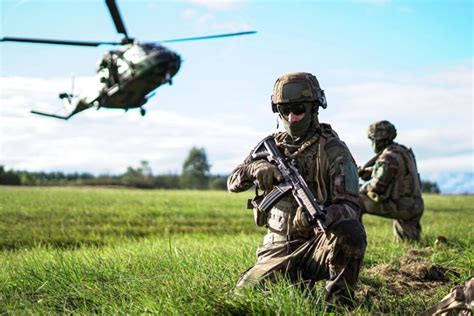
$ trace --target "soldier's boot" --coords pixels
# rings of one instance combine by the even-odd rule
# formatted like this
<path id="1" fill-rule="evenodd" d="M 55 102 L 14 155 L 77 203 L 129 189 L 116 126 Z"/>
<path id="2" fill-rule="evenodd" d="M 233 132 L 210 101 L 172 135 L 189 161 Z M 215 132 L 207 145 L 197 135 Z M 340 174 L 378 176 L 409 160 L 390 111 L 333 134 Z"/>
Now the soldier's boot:
<path id="1" fill-rule="evenodd" d="M 423 214 L 424 210 L 424 204 L 422 198 L 401 198 L 399 204 L 400 208 L 399 213 L 397 218 L 394 218 L 393 226 L 394 236 L 398 242 L 403 241 L 419 241 L 421 233 L 421 227 L 420 220 Z"/>
<path id="2" fill-rule="evenodd" d="M 415 242 L 420 240 L 421 230 L 421 226 L 418 222 L 399 220 L 395 220 L 393 223 L 393 230 L 395 238 L 397 242 L 407 241 L 411 242 Z"/>
<path id="3" fill-rule="evenodd" d="M 330 265 L 330 279 L 326 284 L 326 292 L 325 299 L 327 311 L 338 309 L 343 310 L 352 310 L 355 306 L 355 297 L 354 293 L 362 260 L 357 258 L 345 258 L 346 263 L 345 266 L 338 270 L 335 266 Z"/>
<path id="4" fill-rule="evenodd" d="M 325 312 L 328 313 L 335 312 L 340 311 L 338 312 L 343 312 L 354 309 L 355 305 L 354 292 L 355 291 L 341 288 L 336 289 L 331 291 L 330 292 L 326 291 L 325 300 Z"/>

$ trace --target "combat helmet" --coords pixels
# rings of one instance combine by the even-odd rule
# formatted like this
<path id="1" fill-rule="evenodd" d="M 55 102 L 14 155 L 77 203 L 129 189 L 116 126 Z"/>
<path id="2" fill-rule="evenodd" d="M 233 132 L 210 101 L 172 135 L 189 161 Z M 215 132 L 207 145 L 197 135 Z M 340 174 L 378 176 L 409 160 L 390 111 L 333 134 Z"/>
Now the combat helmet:
<path id="1" fill-rule="evenodd" d="M 372 140 L 379 141 L 385 140 L 392 141 L 396 138 L 397 134 L 396 128 L 393 124 L 386 120 L 382 120 L 384 121 L 379 121 L 371 124 L 368 129 L 368 138 Z"/>
<path id="2" fill-rule="evenodd" d="M 293 72 L 282 76 L 276 80 L 273 90 L 273 94 L 271 98 L 272 110 L 274 113 L 278 112 L 277 108 L 277 104 L 303 102 L 313 102 L 322 108 L 326 108 L 327 104 L 324 92 L 320 87 L 318 80 L 314 75 L 304 72 Z"/>

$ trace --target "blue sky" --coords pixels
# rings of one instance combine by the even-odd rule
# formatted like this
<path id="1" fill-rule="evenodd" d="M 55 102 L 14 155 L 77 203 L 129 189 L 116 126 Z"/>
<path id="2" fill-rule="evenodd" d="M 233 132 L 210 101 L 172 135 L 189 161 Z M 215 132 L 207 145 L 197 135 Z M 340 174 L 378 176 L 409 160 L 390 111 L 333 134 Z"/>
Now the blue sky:
<path id="1" fill-rule="evenodd" d="M 54 112 L 62 107 L 56 93 L 69 89 L 71 73 L 75 73 L 77 90 L 88 85 L 98 59 L 109 47 L 90 48 L 12 43 L 0 43 L 0 163 L 9 168 L 35 170 L 87 171 L 97 173 L 119 173 L 143 159 L 149 160 L 154 173 L 179 172 L 187 152 L 193 146 L 205 147 L 214 173 L 228 173 L 261 138 L 275 130 L 276 118 L 271 112 L 269 102 L 273 84 L 277 77 L 290 71 L 306 71 L 316 74 L 327 96 L 329 108 L 320 112 L 320 120 L 330 123 L 347 143 L 360 165 L 373 155 L 365 134 L 368 125 L 376 120 L 389 119 L 399 130 L 397 141 L 412 147 L 418 158 L 422 179 L 444 172 L 473 172 L 473 24 L 473 1 L 401 1 L 379 0 L 329 1 L 126 1 L 117 0 L 128 33 L 142 41 L 160 40 L 257 29 L 258 34 L 236 38 L 170 44 L 166 46 L 180 54 L 185 61 L 172 86 L 160 86 L 156 95 L 146 106 L 148 113 L 143 119 L 137 111 L 89 110 L 66 122 L 30 115 L 31 108 Z M 1 0 L 1 36 L 9 36 L 87 40 L 120 40 L 104 1 L 83 1 Z"/>

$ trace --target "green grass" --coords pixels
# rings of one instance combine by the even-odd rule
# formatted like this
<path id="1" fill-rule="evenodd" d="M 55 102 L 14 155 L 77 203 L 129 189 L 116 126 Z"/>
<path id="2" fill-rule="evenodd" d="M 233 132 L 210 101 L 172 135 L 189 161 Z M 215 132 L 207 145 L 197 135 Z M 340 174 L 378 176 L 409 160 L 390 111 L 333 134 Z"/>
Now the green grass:
<path id="1" fill-rule="evenodd" d="M 241 194 L 213 191 L 172 191 L 89 188 L 54 188 L 0 187 L 0 313 L 62 314 L 67 313 L 90 314 L 134 314 L 153 313 L 166 315 L 239 314 L 264 314 L 303 315 L 321 313 L 322 281 L 314 292 L 301 291 L 283 279 L 265 291 L 250 291 L 236 297 L 232 291 L 240 273 L 254 263 L 256 248 L 260 242 L 265 230 L 254 225 L 251 212 L 245 209 L 246 199 L 251 196 L 251 192 Z M 416 244 L 398 244 L 393 242 L 391 221 L 373 216 L 364 217 L 369 243 L 360 278 L 360 287 L 378 289 L 376 294 L 357 297 L 357 313 L 382 312 L 401 315 L 418 313 L 444 296 L 455 283 L 460 283 L 474 272 L 474 237 L 471 229 L 474 218 L 474 196 L 444 196 L 426 195 L 425 199 L 426 211 L 422 219 L 423 235 L 421 242 Z M 421 291 L 400 296 L 390 291 L 390 285 L 384 276 L 371 273 L 369 269 L 387 263 L 399 268 L 399 259 L 411 249 L 419 250 L 424 260 L 450 268 L 449 281 L 431 291 Z M 451 244 L 438 248 L 432 247 L 437 235 L 445 235 Z"/>

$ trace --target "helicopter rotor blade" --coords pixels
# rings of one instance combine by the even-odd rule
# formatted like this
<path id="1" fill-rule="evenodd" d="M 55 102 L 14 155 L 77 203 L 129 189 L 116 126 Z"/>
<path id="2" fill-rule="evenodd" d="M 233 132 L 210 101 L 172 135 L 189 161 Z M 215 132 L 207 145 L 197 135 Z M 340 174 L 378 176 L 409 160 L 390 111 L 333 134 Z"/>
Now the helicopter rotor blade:
<path id="1" fill-rule="evenodd" d="M 180 42 L 187 41 L 202 40 L 218 38 L 236 36 L 246 35 L 258 33 L 255 31 L 245 31 L 247 32 L 228 33 L 224 34 L 214 35 L 195 37 L 188 38 L 174 39 L 160 41 L 161 43 Z"/>
<path id="2" fill-rule="evenodd" d="M 115 1 L 116 0 L 106 0 L 106 3 L 110 12 L 116 28 L 118 32 L 124 34 L 126 39 L 129 39 L 126 29 Z"/>
<path id="3" fill-rule="evenodd" d="M 101 42 L 83 41 L 65 40 L 43 39 L 24 38 L 12 37 L 4 37 L 0 39 L 0 42 L 17 42 L 30 43 L 47 44 L 66 45 L 79 46 L 83 46 L 96 47 L 100 45 L 123 45 L 119 42 Z"/>

